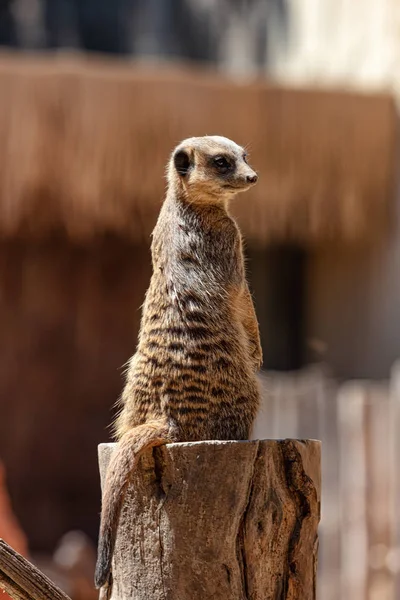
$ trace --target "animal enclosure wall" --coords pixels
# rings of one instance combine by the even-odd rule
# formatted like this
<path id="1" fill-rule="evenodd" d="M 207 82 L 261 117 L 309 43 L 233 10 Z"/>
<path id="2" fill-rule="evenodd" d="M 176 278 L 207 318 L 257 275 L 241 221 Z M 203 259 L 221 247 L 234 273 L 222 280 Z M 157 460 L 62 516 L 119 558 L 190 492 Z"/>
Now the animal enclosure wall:
<path id="1" fill-rule="evenodd" d="M 108 439 L 113 405 L 122 389 L 122 367 L 135 349 L 141 306 L 150 275 L 148 247 L 137 247 L 112 238 L 101 238 L 85 246 L 73 245 L 61 237 L 28 243 L 17 240 L 0 243 L 0 456 L 7 469 L 8 483 L 14 507 L 33 550 L 52 550 L 55 543 L 66 530 L 80 528 L 96 539 L 100 506 L 96 449 L 98 443 Z"/>
<path id="2" fill-rule="evenodd" d="M 8 469 L 8 481 L 15 510 L 34 550 L 51 550 L 63 532 L 72 528 L 80 528 L 96 538 L 100 500 L 96 450 L 97 444 L 108 439 L 112 404 L 122 389 L 122 366 L 135 348 L 141 305 L 150 274 L 148 248 L 129 244 L 114 238 L 102 238 L 87 245 L 77 246 L 60 237 L 36 242 L 13 241 L 0 243 L 0 356 L 0 455 Z M 396 440 L 400 425 L 398 375 L 388 382 L 346 384 L 344 388 L 320 370 L 310 369 L 298 374 L 264 373 L 264 403 L 254 431 L 254 437 L 302 437 L 323 439 L 323 488 L 320 557 L 319 600 L 395 600 L 399 569 L 400 525 L 397 508 L 400 504 L 400 491 L 397 471 L 400 455 Z"/>
<path id="3" fill-rule="evenodd" d="M 292 244 L 268 245 L 263 248 L 246 247 L 248 276 L 255 303 L 257 316 L 259 324 L 261 341 L 263 349 L 263 368 L 267 370 L 285 371 L 298 369 L 304 365 L 305 357 L 305 346 L 306 278 L 307 254 L 303 247 Z"/>
<path id="4" fill-rule="evenodd" d="M 397 214 L 393 217 L 392 227 L 384 240 L 376 240 L 370 244 L 328 244 L 314 248 L 308 255 L 307 270 L 307 304 L 306 308 L 307 338 L 320 344 L 324 347 L 323 358 L 334 370 L 336 375 L 344 379 L 355 378 L 388 378 L 392 363 L 399 357 L 400 345 L 400 322 L 398 315 L 400 300 L 400 280 L 399 275 L 400 253 L 400 202 L 397 201 Z"/>

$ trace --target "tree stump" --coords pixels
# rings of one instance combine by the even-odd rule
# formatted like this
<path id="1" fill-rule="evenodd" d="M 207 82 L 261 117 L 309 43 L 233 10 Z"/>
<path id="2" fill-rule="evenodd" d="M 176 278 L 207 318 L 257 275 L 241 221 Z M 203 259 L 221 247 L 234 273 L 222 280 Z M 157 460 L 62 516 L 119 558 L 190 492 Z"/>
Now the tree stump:
<path id="1" fill-rule="evenodd" d="M 150 450 L 144 454 L 130 484 L 121 514 L 112 569 L 111 600 L 316 600 L 317 530 L 320 517 L 320 442 L 309 440 L 265 440 L 261 441 L 217 441 L 171 444 Z M 102 485 L 114 444 L 101 444 L 98 449 Z"/>

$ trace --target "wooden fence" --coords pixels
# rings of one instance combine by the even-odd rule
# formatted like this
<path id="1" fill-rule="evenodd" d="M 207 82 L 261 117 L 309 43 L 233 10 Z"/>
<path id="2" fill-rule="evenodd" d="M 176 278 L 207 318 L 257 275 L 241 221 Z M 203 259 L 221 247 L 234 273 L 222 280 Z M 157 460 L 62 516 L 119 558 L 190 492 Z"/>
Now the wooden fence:
<path id="1" fill-rule="evenodd" d="M 264 373 L 261 378 L 264 398 L 263 405 L 254 432 L 253 438 L 314 438 L 322 440 L 322 517 L 320 529 L 318 600 L 396 600 L 400 597 L 400 362 L 393 367 L 391 379 L 386 381 L 354 381 L 342 383 L 335 381 L 324 367 L 313 367 L 297 373 L 286 374 Z"/>

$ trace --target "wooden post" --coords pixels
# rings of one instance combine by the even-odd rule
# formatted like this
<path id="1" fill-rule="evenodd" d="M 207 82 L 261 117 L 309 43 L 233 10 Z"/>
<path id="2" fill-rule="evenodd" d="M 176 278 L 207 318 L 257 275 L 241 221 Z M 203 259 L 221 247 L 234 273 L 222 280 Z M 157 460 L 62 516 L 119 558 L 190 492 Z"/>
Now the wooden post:
<path id="1" fill-rule="evenodd" d="M 365 389 L 363 383 L 352 381 L 346 383 L 340 388 L 338 398 L 338 423 L 340 467 L 339 472 L 341 519 L 341 580 L 337 582 L 340 592 L 339 597 L 344 600 L 366 600 L 368 596 L 368 538 L 367 515 L 367 463 L 365 429 L 365 410 L 366 406 Z"/>
<path id="2" fill-rule="evenodd" d="M 244 442 L 216 441 L 172 444 L 151 450 L 142 456 L 138 470 L 134 473 L 122 511 L 114 556 L 112 593 L 103 589 L 101 595 L 119 600 L 316 600 L 317 530 L 320 514 L 320 442 L 308 440 L 265 440 Z M 103 483 L 114 444 L 100 444 L 99 449 L 100 474 Z"/>

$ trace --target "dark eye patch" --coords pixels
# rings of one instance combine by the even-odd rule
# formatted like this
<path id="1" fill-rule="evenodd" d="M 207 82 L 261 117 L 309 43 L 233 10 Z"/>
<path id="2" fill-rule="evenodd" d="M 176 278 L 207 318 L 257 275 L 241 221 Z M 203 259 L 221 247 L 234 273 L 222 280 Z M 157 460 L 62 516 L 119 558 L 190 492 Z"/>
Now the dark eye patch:
<path id="1" fill-rule="evenodd" d="M 212 159 L 213 163 L 213 165 L 217 168 L 219 172 L 223 174 L 232 171 L 234 168 L 234 164 L 232 164 L 232 161 L 223 156 L 217 156 Z"/>

